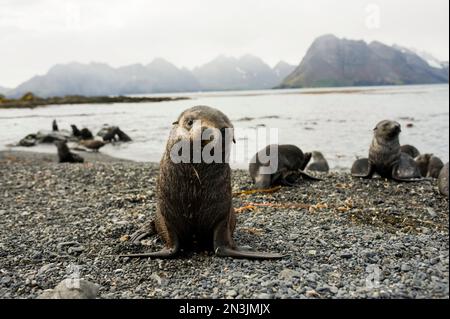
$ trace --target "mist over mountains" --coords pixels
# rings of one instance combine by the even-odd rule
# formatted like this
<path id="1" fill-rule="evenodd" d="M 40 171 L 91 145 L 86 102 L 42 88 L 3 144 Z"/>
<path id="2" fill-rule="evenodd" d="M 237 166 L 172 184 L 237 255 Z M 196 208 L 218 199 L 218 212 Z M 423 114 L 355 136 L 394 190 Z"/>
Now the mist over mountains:
<path id="1" fill-rule="evenodd" d="M 395 45 L 389 46 L 379 42 L 367 43 L 363 41 L 340 39 L 333 35 L 325 35 L 318 38 L 313 42 L 299 66 L 294 66 L 282 61 L 272 68 L 257 56 L 247 55 L 238 58 L 221 55 L 209 62 L 192 70 L 180 68 L 161 58 L 154 59 L 150 64 L 136 64 L 115 68 L 103 63 L 83 64 L 79 63 L 59 64 L 52 67 L 45 75 L 35 76 L 14 89 L 0 88 L 0 94 L 5 94 L 9 97 L 19 98 L 29 91 L 40 97 L 75 95 L 92 96 L 209 91 L 244 90 L 270 89 L 275 87 L 284 88 L 295 88 L 345 86 L 421 84 L 448 83 L 448 64 L 437 60 L 429 54 Z"/>
<path id="2" fill-rule="evenodd" d="M 32 92 L 37 95 L 43 97 L 74 95 L 94 96 L 99 95 L 112 95 L 207 91 L 269 89 L 279 84 L 296 67 L 280 61 L 273 69 L 258 57 L 247 55 L 239 58 L 220 56 L 210 62 L 191 71 L 185 68 L 180 68 L 161 58 L 157 58 L 147 65 L 136 64 L 115 68 L 103 63 L 92 63 L 88 64 L 72 63 L 54 66 L 44 76 L 36 76 L 23 83 L 13 90 L 8 92 L 8 96 L 17 98 L 28 92 Z"/>

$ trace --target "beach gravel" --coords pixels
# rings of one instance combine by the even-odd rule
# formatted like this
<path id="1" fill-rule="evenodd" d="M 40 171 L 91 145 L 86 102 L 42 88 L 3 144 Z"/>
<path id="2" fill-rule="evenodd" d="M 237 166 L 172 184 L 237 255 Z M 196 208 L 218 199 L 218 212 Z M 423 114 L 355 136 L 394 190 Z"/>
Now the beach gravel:
<path id="1" fill-rule="evenodd" d="M 247 171 L 233 170 L 234 207 L 238 209 L 235 239 L 239 245 L 258 250 L 285 253 L 287 257 L 274 261 L 254 261 L 219 258 L 208 252 L 186 253 L 174 260 L 120 259 L 117 254 L 158 250 L 163 245 L 158 237 L 147 238 L 140 246 L 131 244 L 128 237 L 155 214 L 155 184 L 158 168 L 157 164 L 120 161 L 88 161 L 83 164 L 57 164 L 53 157 L 27 156 L 2 152 L 0 156 L 0 298 L 36 298 L 56 287 L 67 278 L 81 278 L 98 288 L 99 298 L 401 298 L 449 298 L 449 241 L 448 200 L 440 195 L 435 180 L 416 183 L 400 183 L 378 179 L 367 180 L 353 179 L 347 172 L 333 172 L 323 175 L 323 182 L 302 181 L 297 187 L 283 188 L 271 193 L 241 193 L 252 188 Z"/>

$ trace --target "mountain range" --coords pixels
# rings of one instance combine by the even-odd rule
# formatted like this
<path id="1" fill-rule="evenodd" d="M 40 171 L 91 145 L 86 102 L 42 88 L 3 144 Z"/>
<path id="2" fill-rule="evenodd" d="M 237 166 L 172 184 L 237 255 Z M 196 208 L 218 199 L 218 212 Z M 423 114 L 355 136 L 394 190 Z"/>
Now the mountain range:
<path id="1" fill-rule="evenodd" d="M 33 77 L 7 93 L 9 97 L 19 98 L 29 91 L 41 97 L 72 95 L 94 96 L 99 95 L 117 95 L 155 93 L 182 92 L 238 90 L 269 89 L 279 84 L 289 74 L 293 71 L 296 67 L 285 62 L 279 62 L 273 69 L 258 57 L 248 55 L 239 58 L 220 56 L 210 62 L 191 71 L 185 68 L 180 68 L 161 58 L 157 58 L 147 65 L 136 64 L 115 68 L 103 63 L 92 63 L 88 64 L 72 63 L 53 66 L 45 75 Z"/>
<path id="2" fill-rule="evenodd" d="M 315 39 L 298 67 L 281 61 L 272 68 L 257 56 L 247 55 L 238 58 L 221 55 L 209 62 L 192 70 L 178 67 L 159 57 L 148 64 L 136 64 L 115 68 L 103 63 L 92 63 L 88 64 L 74 63 L 54 65 L 45 75 L 35 76 L 14 89 L 0 88 L 0 94 L 5 94 L 9 97 L 19 98 L 29 91 L 41 97 L 72 95 L 92 96 L 184 92 L 267 89 L 274 88 L 297 88 L 314 87 L 382 85 L 421 84 L 448 83 L 449 74 L 448 62 L 444 63 L 423 52 L 395 45 L 389 46 L 377 41 L 369 43 L 355 40 L 341 39 L 333 35 L 325 35 Z"/>
<path id="3" fill-rule="evenodd" d="M 412 50 L 398 46 L 389 46 L 377 41 L 369 43 L 354 40 L 340 39 L 333 35 L 325 35 L 316 39 L 308 50 L 300 65 L 281 83 L 280 88 L 324 87 L 355 86 L 388 85 L 425 84 L 448 83 L 448 64 L 442 63 L 428 55 L 420 55 Z"/>
<path id="4" fill-rule="evenodd" d="M 9 91 L 10 91 L 10 89 L 5 87 L 0 86 L 0 94 L 4 95 L 5 94 Z"/>

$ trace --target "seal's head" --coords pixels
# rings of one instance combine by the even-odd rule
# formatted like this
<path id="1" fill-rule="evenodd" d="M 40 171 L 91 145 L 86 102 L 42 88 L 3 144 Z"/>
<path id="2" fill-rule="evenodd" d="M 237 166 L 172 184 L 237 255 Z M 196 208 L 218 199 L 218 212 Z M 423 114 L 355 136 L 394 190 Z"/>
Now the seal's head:
<path id="1" fill-rule="evenodd" d="M 386 120 L 382 120 L 384 121 L 379 122 L 374 129 L 374 134 L 377 139 L 383 141 L 391 141 L 397 139 L 401 131 L 401 126 L 398 122 L 394 121 Z"/>
<path id="2" fill-rule="evenodd" d="M 171 157 L 174 155 L 183 157 L 182 162 L 188 161 L 197 163 L 202 162 L 208 163 L 228 161 L 229 157 L 231 142 L 235 142 L 233 125 L 226 115 L 219 110 L 206 106 L 195 106 L 182 112 L 176 121 L 172 123 L 173 125 L 169 142 Z M 190 150 L 185 154 L 186 149 Z"/>
<path id="3" fill-rule="evenodd" d="M 234 135 L 233 126 L 227 116 L 219 110 L 206 106 L 196 106 L 183 111 L 180 115 L 177 120 L 173 123 L 175 132 L 178 137 L 188 138 L 192 141 L 201 141 L 202 146 L 204 146 L 215 140 L 217 141 L 219 136 L 226 143 L 234 142 Z"/>

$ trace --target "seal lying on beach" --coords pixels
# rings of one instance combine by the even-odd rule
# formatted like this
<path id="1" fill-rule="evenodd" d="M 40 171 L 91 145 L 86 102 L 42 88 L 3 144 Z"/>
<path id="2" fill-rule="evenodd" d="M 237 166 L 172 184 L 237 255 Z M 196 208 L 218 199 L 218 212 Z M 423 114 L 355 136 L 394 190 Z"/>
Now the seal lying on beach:
<path id="1" fill-rule="evenodd" d="M 133 234 L 131 238 L 141 238 L 152 234 L 153 227 L 165 242 L 165 247 L 159 251 L 140 254 L 122 255 L 122 257 L 155 258 L 173 258 L 183 249 L 199 249 L 213 250 L 216 256 L 255 259 L 272 259 L 284 257 L 280 254 L 248 251 L 241 250 L 237 247 L 232 237 L 237 222 L 232 204 L 231 170 L 228 163 L 221 160 L 206 163 L 204 157 L 197 163 L 191 161 L 183 162 L 177 162 L 173 160 L 174 154 L 178 154 L 177 147 L 181 142 L 185 142 L 189 145 L 200 144 L 202 152 L 212 145 L 218 147 L 222 154 L 226 154 L 226 150 L 230 147 L 233 136 L 225 132 L 233 132 L 233 126 L 227 116 L 218 110 L 205 106 L 197 106 L 184 111 L 174 123 L 160 165 L 160 171 L 157 183 L 157 208 L 155 221 L 150 224 L 149 229 L 144 229 Z M 212 129 L 216 132 L 220 131 L 221 138 L 209 140 L 202 138 L 203 131 Z"/>
<path id="2" fill-rule="evenodd" d="M 300 176 L 312 180 L 320 180 L 304 172 L 304 170 L 311 158 L 311 153 L 303 153 L 301 149 L 294 145 L 274 145 L 269 145 L 262 149 L 254 155 L 249 164 L 249 173 L 255 186 L 260 189 L 268 188 L 275 185 L 292 186 L 294 185 Z M 270 153 L 277 151 L 277 157 Z M 273 159 L 275 162 L 269 162 L 268 159 Z"/>
<path id="3" fill-rule="evenodd" d="M 441 171 L 438 178 L 438 185 L 440 193 L 444 195 L 448 198 L 449 196 L 449 163 L 447 162 L 441 170 Z"/>
<path id="4" fill-rule="evenodd" d="M 89 149 L 93 150 L 94 152 L 98 152 L 98 150 L 102 147 L 106 145 L 106 143 L 102 141 L 98 140 L 91 139 L 87 140 L 82 140 L 81 139 L 80 144 Z"/>
<path id="5" fill-rule="evenodd" d="M 89 129 L 85 128 L 83 128 L 80 132 L 80 138 L 83 140 L 90 140 L 94 138 L 93 134 L 92 133 Z"/>
<path id="6" fill-rule="evenodd" d="M 420 155 L 420 154 L 419 150 L 415 147 L 411 145 L 407 144 L 400 146 L 400 148 L 401 152 L 405 153 L 409 155 L 413 158 L 415 158 Z"/>
<path id="7" fill-rule="evenodd" d="M 65 141 L 56 141 L 55 144 L 57 148 L 59 163 L 66 163 L 64 162 L 71 163 L 83 163 L 84 159 L 80 156 L 71 152 L 70 151 Z"/>
<path id="8" fill-rule="evenodd" d="M 378 123 L 374 129 L 374 136 L 369 151 L 369 156 L 368 160 L 360 159 L 352 166 L 352 173 L 353 177 L 370 178 L 376 173 L 385 178 L 390 178 L 402 182 L 418 181 L 422 179 L 419 169 L 413 158 L 408 154 L 401 152 L 399 137 L 401 130 L 400 124 L 394 121 L 385 120 Z M 366 162 L 368 167 L 363 167 Z"/>
<path id="9" fill-rule="evenodd" d="M 322 153 L 318 151 L 313 151 L 312 154 L 313 162 L 308 165 L 306 170 L 322 172 L 328 172 L 329 170 L 329 166 L 327 161 Z"/>
<path id="10" fill-rule="evenodd" d="M 423 154 L 416 157 L 415 160 L 423 177 L 427 177 L 438 178 L 439 175 L 442 168 L 443 168 L 444 164 L 441 159 L 437 157 L 432 154 Z"/>

